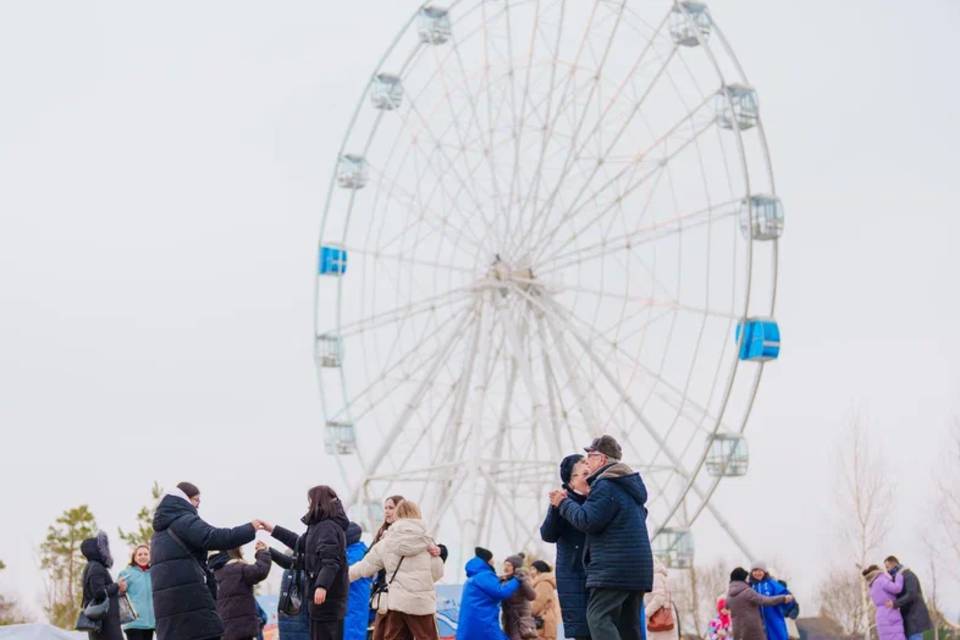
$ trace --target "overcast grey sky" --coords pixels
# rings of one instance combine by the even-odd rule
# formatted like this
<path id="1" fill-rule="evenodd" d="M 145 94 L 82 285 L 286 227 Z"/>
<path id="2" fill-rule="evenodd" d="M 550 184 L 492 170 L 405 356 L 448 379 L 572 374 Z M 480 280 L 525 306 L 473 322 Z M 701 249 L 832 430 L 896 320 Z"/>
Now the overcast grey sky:
<path id="1" fill-rule="evenodd" d="M 49 523 L 66 507 L 88 502 L 104 529 L 128 526 L 155 479 L 166 485 L 188 478 L 205 490 L 204 515 L 217 524 L 235 524 L 257 516 L 291 524 L 303 509 L 303 490 L 330 469 L 322 452 L 307 457 L 303 442 L 319 449 L 321 417 L 312 363 L 312 291 L 316 236 L 330 170 L 349 112 L 385 45 L 418 4 L 401 0 L 150 3 L 4 0 L 0 5 L 0 419 L 2 434 L 0 556 L 9 566 L 0 588 L 33 597 L 40 589 L 35 550 Z M 896 484 L 896 503 L 889 508 L 889 549 L 920 569 L 927 563 L 918 535 L 929 522 L 935 476 L 950 422 L 960 413 L 960 307 L 956 292 L 960 267 L 957 172 L 960 3 L 950 0 L 902 2 L 754 0 L 713 0 L 711 7 L 759 93 L 788 226 L 781 247 L 781 292 L 778 315 L 785 336 L 782 360 L 768 368 L 749 430 L 754 461 L 748 478 L 723 485 L 716 500 L 753 546 L 810 594 L 829 563 L 836 562 L 834 447 L 852 412 L 860 410 Z M 707 523 L 698 542 L 704 557 L 737 558 Z"/>

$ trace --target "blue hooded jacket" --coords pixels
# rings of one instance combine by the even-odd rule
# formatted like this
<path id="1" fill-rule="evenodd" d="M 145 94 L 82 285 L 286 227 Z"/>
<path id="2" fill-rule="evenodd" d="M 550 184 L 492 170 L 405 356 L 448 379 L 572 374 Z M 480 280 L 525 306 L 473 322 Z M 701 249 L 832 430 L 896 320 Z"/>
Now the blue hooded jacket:
<path id="1" fill-rule="evenodd" d="M 586 534 L 584 560 L 587 576 L 586 585 L 588 589 L 603 588 L 650 592 L 653 586 L 653 556 L 646 524 L 647 511 L 645 507 L 647 492 L 640 475 L 624 463 L 614 463 L 601 468 L 588 480 L 592 489 L 582 506 L 568 497 L 559 506 L 560 515 L 576 528 Z"/>
<path id="2" fill-rule="evenodd" d="M 372 578 L 361 578 L 351 583 L 349 590 L 347 612 L 344 622 L 343 640 L 366 640 L 368 627 Z M 361 527 L 352 521 L 346 530 L 347 547 L 346 552 L 348 565 L 352 565 L 363 559 L 368 550 L 367 545 L 360 539 L 362 534 Z"/>
<path id="3" fill-rule="evenodd" d="M 511 596 L 521 586 L 516 577 L 501 583 L 492 566 L 479 557 L 473 557 L 466 565 L 467 580 L 463 588 L 459 611 L 459 617 L 456 638 L 460 640 L 508 640 L 500 626 L 500 603 Z"/>
<path id="4" fill-rule="evenodd" d="M 793 605 L 787 604 L 771 606 L 761 606 L 761 612 L 766 632 L 767 640 L 788 640 L 788 632 L 785 620 L 786 613 Z M 751 586 L 758 593 L 765 596 L 772 597 L 789 594 L 789 590 L 773 578 L 768 575 L 762 580 L 758 582 L 751 579 Z"/>

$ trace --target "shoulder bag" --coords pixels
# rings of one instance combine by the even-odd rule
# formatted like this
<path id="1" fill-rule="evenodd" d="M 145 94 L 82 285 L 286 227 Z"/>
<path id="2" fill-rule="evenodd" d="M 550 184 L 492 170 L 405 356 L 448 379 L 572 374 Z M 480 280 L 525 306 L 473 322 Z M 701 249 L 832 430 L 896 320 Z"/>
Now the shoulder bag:
<path id="1" fill-rule="evenodd" d="M 667 604 L 656 611 L 649 617 L 647 627 L 648 631 L 655 632 L 666 632 L 674 630 L 676 623 L 673 610 L 672 601 L 672 593 L 666 580 Z"/>
<path id="2" fill-rule="evenodd" d="M 382 598 L 382 596 L 389 592 L 389 585 L 393 583 L 402 564 L 405 556 L 401 556 L 399 563 L 388 581 L 383 583 L 378 583 L 374 585 L 371 591 L 370 604 L 370 609 L 379 610 Z"/>

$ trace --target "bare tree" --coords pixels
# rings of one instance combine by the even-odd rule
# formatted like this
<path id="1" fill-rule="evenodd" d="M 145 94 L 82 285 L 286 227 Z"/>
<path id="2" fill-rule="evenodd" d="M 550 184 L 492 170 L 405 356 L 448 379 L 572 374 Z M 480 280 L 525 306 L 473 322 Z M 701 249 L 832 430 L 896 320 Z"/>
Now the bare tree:
<path id="1" fill-rule="evenodd" d="M 942 467 L 943 472 L 938 480 L 939 488 L 939 494 L 937 520 L 941 523 L 939 532 L 947 549 L 954 555 L 954 561 L 946 564 L 952 567 L 956 578 L 960 579 L 960 470 L 960 419 L 955 421 L 949 448 L 949 453 Z"/>
<path id="2" fill-rule="evenodd" d="M 696 565 L 689 569 L 671 573 L 671 581 L 673 598 L 685 630 L 691 631 L 698 637 L 706 637 L 708 621 L 716 615 L 716 602 L 718 597 L 726 593 L 729 584 L 728 571 L 723 563 L 719 562 L 705 566 Z"/>
<path id="3" fill-rule="evenodd" d="M 866 604 L 863 598 L 863 581 L 859 572 L 852 566 L 849 570 L 834 570 L 821 585 L 818 592 L 818 596 L 821 603 L 820 616 L 836 621 L 842 628 L 845 636 L 855 637 L 869 632 L 869 626 L 866 624 L 869 612 L 865 612 L 864 608 Z"/>
<path id="4" fill-rule="evenodd" d="M 838 505 L 841 515 L 841 531 L 855 565 L 861 570 L 871 564 L 870 560 L 880 549 L 885 539 L 893 500 L 892 485 L 884 474 L 883 458 L 880 451 L 869 442 L 863 420 L 855 415 L 851 420 L 841 449 L 839 469 L 841 484 L 838 494 Z M 866 640 L 870 640 L 870 631 L 873 625 L 866 584 L 859 579 L 861 604 L 859 608 L 862 621 L 860 629 Z"/>

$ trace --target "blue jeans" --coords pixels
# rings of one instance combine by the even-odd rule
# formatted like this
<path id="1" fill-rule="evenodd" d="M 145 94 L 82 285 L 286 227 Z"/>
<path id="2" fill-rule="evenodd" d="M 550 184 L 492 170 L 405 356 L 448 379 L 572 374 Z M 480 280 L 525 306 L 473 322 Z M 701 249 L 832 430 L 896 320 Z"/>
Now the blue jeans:
<path id="1" fill-rule="evenodd" d="M 909 635 L 907 640 L 923 640 L 924 633 L 919 633 L 917 634 Z"/>

